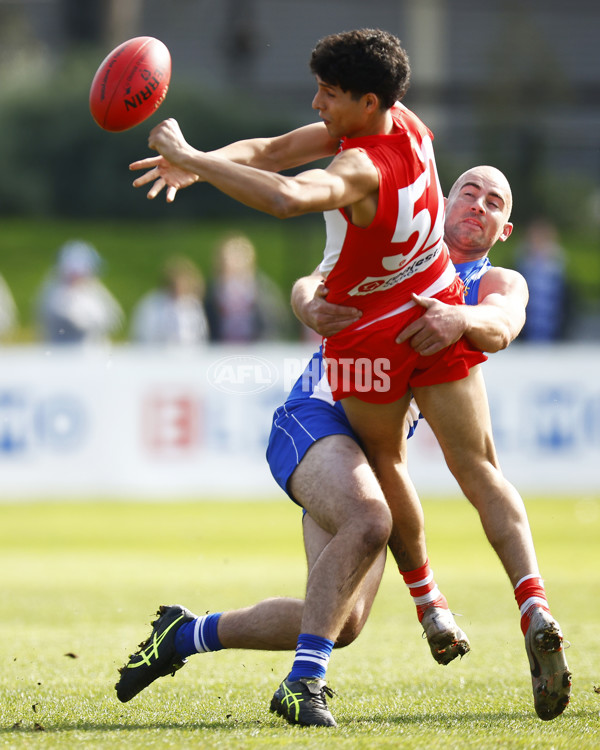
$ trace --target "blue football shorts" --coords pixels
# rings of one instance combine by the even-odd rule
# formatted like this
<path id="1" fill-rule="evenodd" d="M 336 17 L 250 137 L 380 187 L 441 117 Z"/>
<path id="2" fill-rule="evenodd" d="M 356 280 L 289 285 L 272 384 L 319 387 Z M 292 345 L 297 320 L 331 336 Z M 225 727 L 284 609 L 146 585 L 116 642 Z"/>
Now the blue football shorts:
<path id="1" fill-rule="evenodd" d="M 310 447 L 321 438 L 339 434 L 347 435 L 360 445 L 358 438 L 352 430 L 340 402 L 334 406 L 320 399 L 312 398 L 304 398 L 288 401 L 275 410 L 266 454 L 268 463 L 274 478 L 279 485 L 293 501 L 299 504 L 291 494 L 288 488 L 289 479 Z"/>
<path id="2" fill-rule="evenodd" d="M 299 398 L 289 400 L 275 410 L 266 455 L 271 472 L 276 481 L 283 490 L 296 504 L 300 505 L 291 493 L 288 486 L 290 478 L 310 447 L 321 438 L 333 435 L 346 435 L 352 439 L 360 446 L 360 441 L 352 429 L 341 403 L 336 401 L 334 405 L 317 398 Z M 420 417 L 419 410 L 412 401 L 406 420 L 407 438 L 413 435 Z"/>

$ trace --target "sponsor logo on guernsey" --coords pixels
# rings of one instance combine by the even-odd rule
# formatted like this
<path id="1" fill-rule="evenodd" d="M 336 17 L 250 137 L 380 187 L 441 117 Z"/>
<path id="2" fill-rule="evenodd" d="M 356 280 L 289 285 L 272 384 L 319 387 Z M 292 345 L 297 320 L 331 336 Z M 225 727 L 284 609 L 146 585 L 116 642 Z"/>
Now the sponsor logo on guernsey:
<path id="1" fill-rule="evenodd" d="M 432 250 L 421 256 L 396 273 L 378 277 L 366 277 L 347 293 L 351 296 L 358 296 L 365 295 L 380 291 L 386 291 L 428 268 L 440 255 L 442 248 L 438 245 Z"/>

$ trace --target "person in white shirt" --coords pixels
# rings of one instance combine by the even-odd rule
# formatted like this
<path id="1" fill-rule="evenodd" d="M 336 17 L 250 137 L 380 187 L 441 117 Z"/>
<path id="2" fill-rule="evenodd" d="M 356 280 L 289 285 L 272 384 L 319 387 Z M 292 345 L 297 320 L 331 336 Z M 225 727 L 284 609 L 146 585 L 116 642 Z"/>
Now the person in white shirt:
<path id="1" fill-rule="evenodd" d="M 163 269 L 161 286 L 144 295 L 134 309 L 132 316 L 131 337 L 134 342 L 142 344 L 190 346 L 206 343 L 209 337 L 209 330 L 203 302 L 205 286 L 203 277 L 199 269 L 189 258 L 182 256 L 174 256 L 166 260 Z"/>
<path id="2" fill-rule="evenodd" d="M 101 257 L 92 245 L 81 240 L 70 240 L 60 248 L 55 269 L 42 286 L 36 305 L 36 316 L 42 341 L 55 344 L 102 344 L 108 342 L 113 334 L 121 330 L 124 320 L 123 310 L 117 300 L 99 279 L 102 263 Z"/>

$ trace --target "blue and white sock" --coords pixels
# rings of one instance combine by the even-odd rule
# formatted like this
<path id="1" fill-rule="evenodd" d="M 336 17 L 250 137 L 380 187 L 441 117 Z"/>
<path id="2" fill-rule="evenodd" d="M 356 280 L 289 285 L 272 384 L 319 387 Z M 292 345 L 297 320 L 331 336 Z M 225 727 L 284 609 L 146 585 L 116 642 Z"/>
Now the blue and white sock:
<path id="1" fill-rule="evenodd" d="M 222 613 L 216 613 L 198 617 L 191 621 L 182 625 L 177 631 L 175 638 L 175 649 L 182 657 L 186 657 L 196 653 L 201 653 L 220 650 L 224 648 L 220 641 L 217 633 L 218 623 Z"/>
<path id="2" fill-rule="evenodd" d="M 300 634 L 298 639 L 295 657 L 292 669 L 287 679 L 291 682 L 296 681 L 302 677 L 307 678 L 319 678 L 323 679 L 325 676 L 334 642 L 326 638 L 308 634 Z"/>

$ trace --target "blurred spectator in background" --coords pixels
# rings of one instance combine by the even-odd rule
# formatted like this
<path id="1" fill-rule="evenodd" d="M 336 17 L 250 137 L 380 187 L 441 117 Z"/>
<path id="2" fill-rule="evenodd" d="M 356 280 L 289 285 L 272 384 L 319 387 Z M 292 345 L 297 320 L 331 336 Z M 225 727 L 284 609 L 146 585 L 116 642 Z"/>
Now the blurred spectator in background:
<path id="1" fill-rule="evenodd" d="M 205 288 L 204 279 L 200 271 L 190 259 L 182 256 L 168 258 L 164 265 L 160 287 L 151 291 L 140 300 L 133 311 L 131 334 L 133 341 L 145 344 L 170 345 L 195 345 L 208 341 L 208 325 L 203 303 Z"/>
<path id="2" fill-rule="evenodd" d="M 86 242 L 79 240 L 70 240 L 60 248 L 55 268 L 42 286 L 36 305 L 36 316 L 42 340 L 51 343 L 77 344 L 88 343 L 104 343 L 123 326 L 123 312 L 118 302 L 98 278 L 101 270 L 102 260 L 95 248 Z"/>
<path id="3" fill-rule="evenodd" d="M 214 275 L 207 288 L 206 304 L 211 340 L 217 342 L 250 342 L 285 338 L 289 332 L 290 315 L 280 290 L 274 282 L 257 268 L 255 248 L 250 240 L 242 235 L 235 235 L 227 238 L 219 244 L 216 251 Z"/>
<path id="4" fill-rule="evenodd" d="M 559 243 L 556 228 L 548 220 L 540 218 L 532 222 L 527 229 L 523 243 L 517 250 L 517 268 L 526 279 L 529 289 L 529 301 L 527 307 L 525 325 L 520 335 L 520 340 L 532 342 L 554 342 L 565 338 L 570 314 L 570 297 L 565 268 L 565 253 Z"/>
<path id="5" fill-rule="evenodd" d="M 0 339 L 4 340 L 10 337 L 17 327 L 18 317 L 17 308 L 12 294 L 9 287 L 4 278 L 0 274 Z"/>

